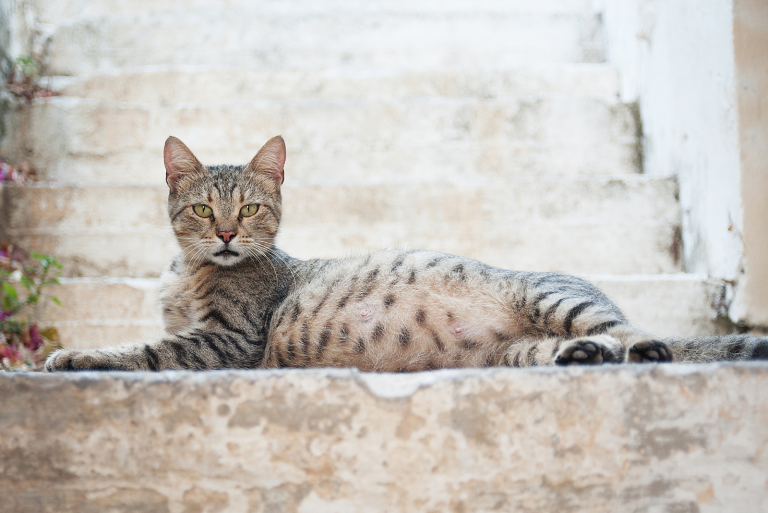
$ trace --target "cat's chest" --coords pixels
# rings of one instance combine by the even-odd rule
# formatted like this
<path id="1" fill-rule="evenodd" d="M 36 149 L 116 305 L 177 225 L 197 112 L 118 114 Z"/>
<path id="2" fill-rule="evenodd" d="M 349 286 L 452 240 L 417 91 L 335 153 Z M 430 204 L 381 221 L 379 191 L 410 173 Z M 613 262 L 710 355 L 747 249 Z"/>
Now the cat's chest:
<path id="1" fill-rule="evenodd" d="M 249 293 L 246 289 L 247 276 L 229 276 L 211 269 L 190 270 L 185 268 L 181 268 L 174 272 L 165 272 L 161 277 L 161 290 L 160 297 L 166 330 L 172 333 L 178 333 L 189 330 L 204 327 L 203 318 L 213 310 L 224 312 L 228 315 L 242 314 L 240 305 L 244 304 L 251 308 Z"/>

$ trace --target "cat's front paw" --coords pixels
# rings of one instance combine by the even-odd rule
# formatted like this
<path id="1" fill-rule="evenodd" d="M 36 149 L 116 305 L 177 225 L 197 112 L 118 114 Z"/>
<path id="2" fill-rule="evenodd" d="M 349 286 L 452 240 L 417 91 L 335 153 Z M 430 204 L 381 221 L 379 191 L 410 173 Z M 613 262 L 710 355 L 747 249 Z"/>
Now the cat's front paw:
<path id="1" fill-rule="evenodd" d="M 664 343 L 657 340 L 645 340 L 631 345 L 628 349 L 627 356 L 627 361 L 631 363 L 648 363 L 671 362 L 673 359 L 672 350 Z"/>
<path id="2" fill-rule="evenodd" d="M 555 356 L 554 365 L 591 364 L 616 363 L 622 360 L 616 353 L 614 345 L 612 337 L 598 336 L 571 340 L 562 344 Z"/>
<path id="3" fill-rule="evenodd" d="M 45 368 L 47 372 L 64 371 L 93 370 L 121 370 L 107 355 L 103 355 L 93 351 L 85 351 L 69 349 L 60 349 L 51 354 L 47 359 L 45 363 Z"/>

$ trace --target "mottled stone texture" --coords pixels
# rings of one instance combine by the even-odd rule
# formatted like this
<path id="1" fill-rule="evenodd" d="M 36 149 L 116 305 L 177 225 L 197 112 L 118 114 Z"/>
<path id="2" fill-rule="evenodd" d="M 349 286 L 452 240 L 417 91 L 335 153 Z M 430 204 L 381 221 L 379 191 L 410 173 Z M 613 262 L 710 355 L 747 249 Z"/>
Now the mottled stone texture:
<path id="1" fill-rule="evenodd" d="M 283 512 L 508 511 L 651 512 L 768 511 L 768 364 L 670 365 L 658 366 L 608 366 L 601 368 L 464 370 L 394 375 L 362 374 L 351 370 L 53 374 L 49 375 L 0 374 L 0 512 L 213 512 L 224 511 Z"/>

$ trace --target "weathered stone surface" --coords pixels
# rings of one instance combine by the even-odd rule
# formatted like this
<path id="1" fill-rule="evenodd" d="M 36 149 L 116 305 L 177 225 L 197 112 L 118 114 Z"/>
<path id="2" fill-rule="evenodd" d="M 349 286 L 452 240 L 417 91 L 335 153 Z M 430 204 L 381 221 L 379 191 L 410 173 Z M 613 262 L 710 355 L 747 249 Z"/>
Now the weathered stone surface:
<path id="1" fill-rule="evenodd" d="M 48 27 L 45 42 L 48 71 L 58 75 L 80 75 L 138 66 L 169 66 L 178 65 L 259 67 L 267 69 L 388 68 L 412 69 L 442 67 L 489 67 L 536 62 L 599 62 L 604 60 L 600 41 L 595 38 L 593 12 L 552 13 L 490 8 L 485 10 L 470 6 L 451 12 L 429 12 L 418 7 L 398 10 L 385 8 L 331 9 L 289 12 L 285 9 L 269 9 L 255 3 L 250 9 L 211 9 L 195 12 L 150 12 L 80 16 Z"/>
<path id="2" fill-rule="evenodd" d="M 484 99 L 562 94 L 609 98 L 619 95 L 619 76 L 614 67 L 603 63 L 581 63 L 577 64 L 538 64 L 498 69 L 438 69 L 405 71 L 389 70 L 348 71 L 342 70 L 272 70 L 233 68 L 202 69 L 186 66 L 160 70 L 149 68 L 83 77 L 46 77 L 42 80 L 64 96 L 136 103 L 181 103 L 261 101 L 352 99 L 403 99 L 411 97 L 478 98 Z"/>
<path id="3" fill-rule="evenodd" d="M 63 278 L 60 285 L 50 291 L 62 301 L 62 307 L 49 302 L 40 303 L 35 312 L 35 317 L 42 326 L 55 326 L 60 333 L 62 345 L 72 348 L 95 348 L 119 345 L 128 342 L 153 340 L 162 336 L 164 332 L 160 306 L 158 302 L 159 279 L 106 278 L 81 278 L 71 279 Z"/>
<path id="4" fill-rule="evenodd" d="M 26 0 L 27 7 L 34 15 L 35 21 L 45 24 L 63 23 L 86 16 L 96 17 L 107 15 L 125 14 L 209 12 L 215 10 L 239 11 L 244 17 L 250 14 L 277 13 L 308 14 L 350 12 L 373 15 L 396 12 L 405 13 L 458 14 L 481 11 L 510 15 L 517 14 L 538 14 L 565 15 L 582 14 L 593 9 L 594 0 L 538 0 L 534 2 L 511 2 L 503 0 L 477 0 L 470 6 L 463 0 L 389 0 L 385 2 L 372 2 L 368 0 L 326 0 L 321 4 L 311 0 L 293 0 L 289 2 L 266 2 L 255 3 L 251 0 L 228 0 L 223 4 L 217 0 L 59 0 L 55 2 L 44 0 Z"/>
<path id="5" fill-rule="evenodd" d="M 718 324 L 716 317 L 721 310 L 725 294 L 725 284 L 721 281 L 709 279 L 705 277 L 683 273 L 669 275 L 651 275 L 611 276 L 599 275 L 583 277 L 600 288 L 613 301 L 620 307 L 631 323 L 655 335 L 666 337 L 689 337 L 722 334 L 723 326 Z"/>
<path id="6" fill-rule="evenodd" d="M 696 365 L 667 364 L 524 370 L 502 369 L 443 371 L 405 375 L 362 374 L 349 370 L 60 374 L 56 375 L 1 375 L 0 455 L 1 513 L 140 511 L 144 512 L 227 511 L 277 512 L 493 511 L 626 512 L 671 511 L 702 512 L 767 510 L 768 497 L 768 364 Z"/>
<path id="7" fill-rule="evenodd" d="M 61 182 L 156 183 L 164 177 L 162 145 L 169 134 L 181 138 L 205 164 L 247 163 L 268 139 L 280 133 L 286 139 L 288 150 L 287 172 L 291 180 L 338 180 L 342 181 L 488 179 L 530 178 L 540 176 L 583 176 L 629 174 L 638 172 L 636 126 L 630 107 L 611 97 L 554 94 L 513 97 L 440 97 L 304 99 L 265 101 L 252 93 L 247 100 L 188 103 L 125 103 L 78 98 L 58 97 L 16 107 L 5 116 L 7 125 L 19 128 L 9 131 L 3 142 L 3 153 L 19 161 L 26 157 L 47 179 Z"/>
<path id="8" fill-rule="evenodd" d="M 298 258 L 325 258 L 346 256 L 351 253 L 400 246 L 429 249 L 470 257 L 506 269 L 592 273 L 642 274 L 679 271 L 671 251 L 678 218 L 674 180 L 639 177 L 606 178 L 471 182 L 350 184 L 338 183 L 286 183 L 283 188 L 283 220 L 277 246 Z M 95 186 L 7 187 L 3 189 L 4 224 L 0 226 L 0 235 L 28 249 L 53 254 L 65 262 L 68 276 L 157 276 L 179 249 L 166 219 L 167 186 Z"/>
<path id="9" fill-rule="evenodd" d="M 107 187 L 69 186 L 42 186 L 6 186 L 0 189 L 2 195 L 3 221 L 0 225 L 0 237 L 28 250 L 54 255 L 62 262 L 68 275 L 83 276 L 157 276 L 179 250 L 167 219 L 167 187 L 147 187 L 135 186 Z"/>
<path id="10" fill-rule="evenodd" d="M 509 269 L 593 274 L 598 273 L 634 274 L 673 272 L 680 270 L 670 251 L 678 218 L 674 182 L 669 180 L 648 180 L 642 176 L 576 180 L 560 179 L 474 183 L 409 183 L 368 185 L 320 184 L 284 188 L 284 227 L 278 237 L 278 245 L 298 258 L 335 257 L 361 251 L 400 246 L 430 249 L 471 257 L 491 265 Z"/>

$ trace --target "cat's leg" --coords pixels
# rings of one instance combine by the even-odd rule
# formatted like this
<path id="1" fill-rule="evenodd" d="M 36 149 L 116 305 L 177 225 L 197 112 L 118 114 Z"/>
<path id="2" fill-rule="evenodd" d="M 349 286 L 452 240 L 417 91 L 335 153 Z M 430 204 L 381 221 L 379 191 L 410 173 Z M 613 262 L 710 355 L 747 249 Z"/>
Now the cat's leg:
<path id="1" fill-rule="evenodd" d="M 622 312 L 595 286 L 577 277 L 552 273 L 529 273 L 514 281 L 512 302 L 518 310 L 517 318 L 527 322 L 524 330 L 532 335 L 532 340 L 549 341 L 540 343 L 553 345 L 551 351 L 544 350 L 535 360 L 538 365 L 555 364 L 590 363 L 610 362 L 658 362 L 671 361 L 674 355 L 665 342 L 637 329 L 628 323 Z"/>
<path id="2" fill-rule="evenodd" d="M 556 365 L 618 363 L 624 361 L 625 355 L 625 349 L 619 340 L 608 335 L 596 335 L 592 336 L 566 340 L 560 337 L 548 337 L 542 338 L 526 337 L 510 344 L 505 353 L 504 364 L 513 367 L 543 366 Z"/>
<path id="3" fill-rule="evenodd" d="M 619 340 L 626 349 L 625 357 L 625 361 L 629 363 L 643 363 L 670 362 L 674 360 L 673 352 L 669 345 L 662 340 L 634 327 L 634 326 L 625 323 L 614 326 L 605 331 L 607 334 Z"/>
<path id="4" fill-rule="evenodd" d="M 263 356 L 264 343 L 257 337 L 249 337 L 245 333 L 222 330 L 204 331 L 198 329 L 179 334 L 168 335 L 159 341 L 99 349 L 86 350 L 63 349 L 53 353 L 46 361 L 45 368 L 49 371 L 95 370 L 156 371 L 170 369 L 184 369 L 201 370 L 227 368 L 253 368 L 259 365 Z"/>

